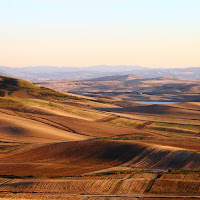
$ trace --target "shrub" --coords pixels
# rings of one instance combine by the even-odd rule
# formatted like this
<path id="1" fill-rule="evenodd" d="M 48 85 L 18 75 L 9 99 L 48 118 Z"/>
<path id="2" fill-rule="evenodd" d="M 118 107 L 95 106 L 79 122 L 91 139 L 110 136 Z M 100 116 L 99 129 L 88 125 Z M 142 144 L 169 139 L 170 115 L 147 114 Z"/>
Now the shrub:
<path id="1" fill-rule="evenodd" d="M 168 170 L 169 173 L 173 173 L 174 170 L 170 168 Z"/>
<path id="2" fill-rule="evenodd" d="M 4 97 L 6 93 L 4 92 L 6 91 L 0 90 L 0 97 Z"/>

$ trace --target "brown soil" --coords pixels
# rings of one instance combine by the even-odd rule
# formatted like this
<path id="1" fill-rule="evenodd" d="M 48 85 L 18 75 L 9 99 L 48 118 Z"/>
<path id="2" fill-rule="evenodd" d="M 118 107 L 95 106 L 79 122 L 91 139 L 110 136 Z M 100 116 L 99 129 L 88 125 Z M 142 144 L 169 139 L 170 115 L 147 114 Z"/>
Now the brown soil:
<path id="1" fill-rule="evenodd" d="M 76 175 L 120 165 L 124 167 L 161 169 L 167 169 L 171 168 L 175 169 L 196 170 L 200 170 L 200 155 L 198 152 L 194 152 L 179 148 L 157 145 L 147 145 L 146 143 L 136 142 L 121 142 L 98 140 L 90 140 L 86 141 L 72 142 L 55 143 L 41 146 L 37 148 L 22 152 L 12 153 L 12 155 L 5 155 L 1 160 L 0 170 L 2 174 L 28 175 L 45 176 L 57 176 Z"/>

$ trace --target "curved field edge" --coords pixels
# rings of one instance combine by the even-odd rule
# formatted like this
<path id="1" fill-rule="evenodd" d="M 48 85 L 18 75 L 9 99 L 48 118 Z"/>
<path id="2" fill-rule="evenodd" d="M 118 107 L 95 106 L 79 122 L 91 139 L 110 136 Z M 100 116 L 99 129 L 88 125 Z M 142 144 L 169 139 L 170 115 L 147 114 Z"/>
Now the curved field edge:
<path id="1" fill-rule="evenodd" d="M 170 168 L 181 170 L 200 170 L 200 153 L 193 151 L 188 151 L 180 148 L 170 147 L 159 145 L 148 145 L 144 143 L 136 142 L 131 142 L 96 140 L 86 140 L 88 141 L 69 142 L 55 143 L 46 145 L 27 151 L 25 151 L 15 155 L 2 157 L 0 163 L 0 169 L 3 174 L 8 174 L 15 173 L 15 175 L 27 175 L 46 176 L 69 175 L 76 175 L 115 166 L 128 167 L 139 169 L 157 169 L 166 170 Z"/>
<path id="2" fill-rule="evenodd" d="M 132 174 L 117 176 L 107 176 L 75 177 L 60 178 L 32 179 L 17 179 L 11 180 L 0 186 L 0 191 L 3 192 L 22 193 L 55 194 L 77 194 L 75 195 L 84 194 L 91 194 L 98 195 L 96 194 L 119 195 L 129 195 L 134 194 L 155 195 L 162 196 L 160 195 L 185 196 L 200 196 L 200 190 L 199 185 L 200 183 L 199 178 L 199 174 L 194 174 L 191 176 L 190 174 L 177 176 L 176 174 L 172 174 L 166 173 L 162 175 L 154 173 L 142 173 L 138 174 Z"/>

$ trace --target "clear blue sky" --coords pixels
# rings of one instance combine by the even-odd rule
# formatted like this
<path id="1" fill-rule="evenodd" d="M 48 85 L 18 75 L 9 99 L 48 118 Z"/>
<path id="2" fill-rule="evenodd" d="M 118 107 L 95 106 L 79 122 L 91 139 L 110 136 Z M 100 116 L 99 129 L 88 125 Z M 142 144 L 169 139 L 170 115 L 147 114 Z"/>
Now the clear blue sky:
<path id="1" fill-rule="evenodd" d="M 120 64 L 135 65 L 140 65 L 152 67 L 177 67 L 200 66 L 200 0 L 81 0 L 0 0 L 0 65 L 13 66 L 17 67 L 24 66 L 43 65 L 66 66 L 88 66 L 101 64 L 116 65 Z"/>

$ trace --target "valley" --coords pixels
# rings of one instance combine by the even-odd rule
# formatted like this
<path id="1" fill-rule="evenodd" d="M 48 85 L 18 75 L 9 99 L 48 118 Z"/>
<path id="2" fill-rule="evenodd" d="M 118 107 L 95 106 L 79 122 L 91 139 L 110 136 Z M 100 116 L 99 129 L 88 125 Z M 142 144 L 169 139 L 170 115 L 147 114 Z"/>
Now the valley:
<path id="1" fill-rule="evenodd" d="M 8 77 L 0 76 L 0 89 L 1 93 L 0 102 L 0 199 L 7 199 L 95 199 L 108 200 L 123 199 L 127 200 L 132 199 L 199 199 L 200 191 L 200 105 L 198 101 L 199 95 L 199 81 L 188 81 L 185 93 L 180 88 L 175 90 L 173 85 L 174 94 L 163 89 L 164 85 L 173 83 L 179 86 L 185 84 L 185 80 L 167 78 L 156 80 L 146 80 L 133 76 L 127 78 L 132 82 L 142 81 L 143 86 L 155 91 L 159 88 L 160 94 L 155 94 L 156 98 L 141 95 L 139 99 L 165 101 L 168 94 L 168 101 L 177 99 L 182 91 L 184 96 L 179 97 L 180 104 L 151 105 L 138 103 L 134 101 L 137 95 L 131 100 L 127 95 L 102 95 L 101 91 L 108 87 L 106 80 L 92 80 L 91 84 L 84 89 L 81 81 L 77 88 L 77 82 L 61 82 L 59 87 L 58 82 L 49 82 L 33 84 L 24 80 Z M 112 80 L 108 82 L 114 88 L 116 80 Z M 89 88 L 95 92 L 87 97 Z M 192 102 L 185 102 L 188 98 Z M 68 93 L 73 90 L 78 92 Z M 94 95 L 96 91 L 100 95 Z"/>
<path id="2" fill-rule="evenodd" d="M 34 82 L 36 85 L 48 87 L 54 89 L 65 92 L 69 92 L 75 94 L 83 95 L 97 98 L 100 100 L 105 101 L 118 102 L 122 101 L 133 105 L 133 101 L 150 101 L 173 102 L 200 102 L 199 92 L 200 90 L 200 80 L 188 80 L 179 78 L 171 77 L 165 76 L 167 77 L 149 78 L 144 78 L 130 74 L 127 75 L 117 75 L 101 77 L 93 79 L 88 80 L 70 81 L 65 80 L 51 81 Z"/>

